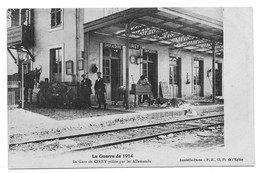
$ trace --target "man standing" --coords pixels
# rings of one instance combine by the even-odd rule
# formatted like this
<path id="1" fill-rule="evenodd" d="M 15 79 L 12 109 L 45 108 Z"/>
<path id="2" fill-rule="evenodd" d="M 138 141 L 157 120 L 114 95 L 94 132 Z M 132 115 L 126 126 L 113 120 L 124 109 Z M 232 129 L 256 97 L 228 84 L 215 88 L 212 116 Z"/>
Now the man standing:
<path id="1" fill-rule="evenodd" d="M 101 72 L 97 72 L 97 76 L 98 78 L 95 83 L 94 90 L 95 88 L 95 92 L 97 96 L 97 98 L 99 105 L 99 110 L 101 107 L 101 103 L 103 103 L 104 107 L 105 110 L 106 108 L 106 102 L 104 93 L 106 92 L 105 87 L 104 79 L 102 78 L 101 77 Z"/>
<path id="2" fill-rule="evenodd" d="M 86 74 L 83 74 L 82 76 L 83 80 L 81 82 L 81 92 L 83 96 L 83 103 L 84 107 L 85 105 L 89 108 L 91 108 L 91 103 L 90 96 L 92 93 L 92 88 L 91 90 L 92 84 L 91 80 L 86 77 Z"/>
<path id="3" fill-rule="evenodd" d="M 140 78 L 137 83 L 139 85 L 150 85 L 148 80 L 145 75 L 141 75 Z M 139 103 L 144 103 L 144 101 L 148 99 L 148 96 L 146 95 L 139 95 L 138 100 L 139 98 Z M 143 96 L 143 99 L 140 98 Z"/>

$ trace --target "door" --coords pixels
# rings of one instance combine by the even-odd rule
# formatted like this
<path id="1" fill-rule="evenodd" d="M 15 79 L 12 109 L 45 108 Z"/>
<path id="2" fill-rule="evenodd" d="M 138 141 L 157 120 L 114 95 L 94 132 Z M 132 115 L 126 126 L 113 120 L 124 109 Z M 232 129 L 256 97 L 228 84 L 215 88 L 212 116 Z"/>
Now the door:
<path id="1" fill-rule="evenodd" d="M 119 59 L 111 59 L 111 100 L 113 100 L 113 101 L 117 99 L 117 95 L 118 95 L 117 91 L 120 86 L 120 72 L 119 74 L 120 68 L 120 63 Z"/>
<path id="2" fill-rule="evenodd" d="M 153 95 L 154 98 L 157 98 L 157 89 L 156 85 L 157 87 L 156 76 L 155 63 L 148 63 L 148 73 L 149 71 L 148 76 L 148 81 L 150 82 L 151 86 L 151 88 Z"/>
<path id="3" fill-rule="evenodd" d="M 107 95 L 107 99 L 110 100 L 114 101 L 117 99 L 118 93 L 118 89 L 120 86 L 120 81 L 122 81 L 122 76 L 120 72 L 121 70 L 120 58 L 121 56 L 121 49 L 105 48 L 103 48 L 103 77 L 106 85 Z"/>
<path id="4" fill-rule="evenodd" d="M 218 96 L 222 96 L 222 63 L 216 63 L 215 76 L 216 74 L 216 95 Z"/>
<path id="5" fill-rule="evenodd" d="M 193 65 L 193 92 L 195 96 L 203 96 L 204 84 L 204 77 L 203 79 L 204 74 L 203 70 L 204 68 L 203 61 L 201 60 L 194 60 Z"/>
<path id="6" fill-rule="evenodd" d="M 181 58 L 174 57 L 170 57 L 169 68 L 169 81 L 170 89 L 170 93 L 172 97 L 181 97 Z"/>
<path id="7" fill-rule="evenodd" d="M 156 98 L 158 97 L 158 71 L 157 64 L 158 54 L 156 53 L 150 53 L 144 52 L 143 55 L 142 73 L 142 74 L 146 76 L 148 80 L 151 85 L 152 93 L 153 93 L 153 97 Z"/>
<path id="8" fill-rule="evenodd" d="M 62 49 L 60 48 L 56 48 L 58 49 L 50 49 L 50 81 L 53 82 L 61 82 L 62 76 L 62 55 L 61 51 Z"/>
<path id="9" fill-rule="evenodd" d="M 182 67 L 182 59 L 179 57 L 177 60 L 177 81 L 178 85 L 177 83 L 178 89 L 178 97 L 181 98 L 182 96 L 182 78 L 181 74 L 182 70 L 181 65 Z"/>
<path id="10" fill-rule="evenodd" d="M 171 59 L 170 61 L 169 68 L 169 83 L 170 93 L 171 97 L 176 97 L 176 89 L 179 89 L 177 88 L 176 88 L 174 75 L 175 73 L 174 74 L 175 66 L 171 63 Z"/>

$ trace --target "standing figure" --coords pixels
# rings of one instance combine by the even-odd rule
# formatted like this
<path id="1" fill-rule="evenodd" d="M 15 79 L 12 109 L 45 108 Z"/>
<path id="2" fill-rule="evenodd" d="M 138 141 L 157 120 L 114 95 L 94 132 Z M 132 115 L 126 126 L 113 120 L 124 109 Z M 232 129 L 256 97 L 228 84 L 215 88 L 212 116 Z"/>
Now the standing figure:
<path id="1" fill-rule="evenodd" d="M 91 80 L 86 77 L 86 74 L 83 74 L 82 76 L 83 80 L 81 82 L 81 92 L 83 96 L 83 105 L 88 107 L 91 108 L 91 103 L 90 96 L 92 93 L 92 88 L 91 90 L 92 84 Z"/>
<path id="2" fill-rule="evenodd" d="M 96 93 L 99 106 L 98 108 L 100 109 L 101 107 L 101 103 L 103 103 L 104 107 L 105 110 L 106 108 L 106 102 L 104 93 L 106 92 L 105 87 L 104 79 L 102 78 L 101 77 L 101 72 L 97 72 L 97 76 L 98 78 L 95 83 L 94 90 L 95 88 L 95 93 Z"/>
<path id="3" fill-rule="evenodd" d="M 149 85 L 149 82 L 145 75 L 141 75 L 140 78 L 137 83 L 139 85 Z M 139 103 L 144 103 L 145 100 L 148 99 L 148 96 L 146 95 L 139 95 L 138 99 L 139 101 Z M 143 98 L 141 97 L 143 96 Z"/>

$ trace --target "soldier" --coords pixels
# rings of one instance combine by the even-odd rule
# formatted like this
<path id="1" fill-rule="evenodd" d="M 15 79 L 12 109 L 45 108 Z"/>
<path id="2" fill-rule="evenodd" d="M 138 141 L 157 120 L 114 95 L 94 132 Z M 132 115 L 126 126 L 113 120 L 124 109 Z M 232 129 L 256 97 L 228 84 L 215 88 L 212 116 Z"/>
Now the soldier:
<path id="1" fill-rule="evenodd" d="M 83 74 L 82 76 L 83 80 L 81 82 L 81 92 L 83 96 L 83 103 L 85 107 L 85 105 L 90 108 L 91 108 L 91 103 L 90 96 L 92 93 L 92 88 L 91 90 L 92 84 L 91 80 L 86 77 L 86 74 Z"/>
<path id="2" fill-rule="evenodd" d="M 95 88 L 95 92 L 97 96 L 97 101 L 98 99 L 99 107 L 98 106 L 99 110 L 101 107 L 101 103 L 103 103 L 104 107 L 105 110 L 106 108 L 106 102 L 104 93 L 106 92 L 105 87 L 104 79 L 102 78 L 101 77 L 101 72 L 97 72 L 97 76 L 98 78 L 95 83 L 94 90 Z"/>

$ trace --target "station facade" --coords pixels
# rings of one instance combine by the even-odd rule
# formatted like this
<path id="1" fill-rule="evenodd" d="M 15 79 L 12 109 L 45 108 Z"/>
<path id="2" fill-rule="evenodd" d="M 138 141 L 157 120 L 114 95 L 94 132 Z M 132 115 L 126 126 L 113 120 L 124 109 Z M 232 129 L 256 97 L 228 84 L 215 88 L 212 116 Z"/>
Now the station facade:
<path id="1" fill-rule="evenodd" d="M 189 46 L 174 47 L 152 40 L 152 34 L 145 35 L 137 37 L 131 37 L 126 47 L 126 39 L 121 27 L 116 26 L 121 22 L 94 29 L 86 29 L 88 25 L 94 22 L 98 22 L 106 17 L 114 16 L 127 10 L 118 8 L 106 10 L 102 9 L 33 9 L 32 21 L 33 21 L 34 42 L 30 49 L 30 53 L 33 57 L 34 61 L 28 61 L 29 66 L 24 66 L 32 70 L 36 67 L 42 66 L 42 72 L 40 80 L 47 78 L 51 82 L 80 82 L 82 74 L 87 73 L 93 84 L 96 79 L 96 72 L 101 71 L 106 82 L 107 96 L 107 100 L 114 100 L 117 94 L 117 88 L 129 84 L 130 89 L 132 84 L 136 83 L 141 75 L 145 75 L 148 79 L 152 86 L 152 91 L 155 98 L 160 95 L 160 82 L 167 83 L 170 97 L 188 98 L 194 96 L 208 96 L 212 95 L 212 77 L 213 73 L 212 66 L 212 53 L 205 51 L 194 51 L 190 49 L 184 49 Z M 223 53 L 215 55 L 216 95 L 223 96 Z M 182 43 L 187 43 L 194 38 L 182 41 Z M 12 51 L 15 59 L 17 53 L 14 49 Z M 8 61 L 13 60 L 8 53 Z M 130 101 L 133 100 L 133 96 L 129 96 Z M 96 100 L 93 94 L 91 100 Z M 158 35 L 164 33 L 156 31 Z M 129 70 L 128 76 L 125 70 Z M 110 32 L 103 32 L 104 29 Z M 14 26 L 10 24 L 10 29 Z M 26 51 L 22 53 L 29 54 Z M 126 66 L 128 62 L 129 67 Z"/>
<path id="2" fill-rule="evenodd" d="M 130 85 L 137 82 L 141 75 L 145 75 L 150 83 L 155 86 L 153 90 L 154 97 L 159 96 L 159 82 L 167 82 L 169 87 L 169 93 L 171 97 L 187 98 L 193 96 L 203 96 L 207 97 L 212 95 L 212 78 L 211 74 L 212 64 L 212 58 L 209 54 L 198 53 L 182 50 L 171 50 L 165 46 L 159 46 L 155 44 L 147 44 L 136 42 L 131 44 L 129 52 L 130 56 L 138 57 L 142 56 L 142 60 L 135 60 L 134 62 L 130 62 L 129 67 L 129 77 Z M 90 41 L 88 67 L 89 78 L 94 82 L 96 78 L 96 74 L 91 71 L 91 68 L 96 65 L 101 72 L 102 72 L 106 82 L 107 88 L 107 97 L 113 99 L 113 90 L 120 86 L 124 86 L 126 82 L 125 69 L 126 71 L 125 63 L 126 59 L 125 54 L 126 48 L 124 44 L 124 40 L 119 39 L 94 33 L 90 35 Z M 222 78 L 223 62 L 223 58 L 216 58 L 216 67 L 219 71 L 218 75 L 221 80 Z M 217 95 L 222 96 L 222 89 L 223 85 L 218 82 L 217 86 L 219 87 Z M 139 63 L 136 61 L 142 61 Z"/>
<path id="3" fill-rule="evenodd" d="M 93 81 L 96 77 L 95 72 L 91 68 L 96 67 L 101 71 L 106 82 L 107 92 L 107 99 L 114 100 L 117 94 L 117 88 L 120 86 L 128 86 L 131 91 L 131 85 L 136 83 L 141 75 L 145 75 L 152 86 L 153 97 L 156 98 L 162 94 L 160 84 L 164 83 L 168 89 L 167 97 L 189 98 L 194 96 L 203 97 L 207 97 L 212 96 L 214 91 L 214 96 L 223 96 L 223 43 L 223 23 L 204 16 L 194 14 L 184 10 L 174 9 L 128 9 L 121 12 L 85 23 L 84 25 L 85 45 L 85 63 L 89 78 Z M 129 33 L 127 33 L 127 22 L 130 26 Z M 134 99 L 131 94 L 129 97 L 130 102 Z M 213 68 L 213 61 L 215 62 Z"/>

